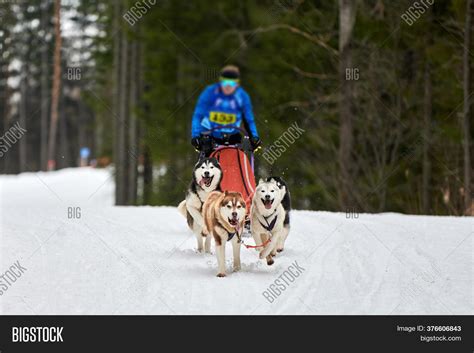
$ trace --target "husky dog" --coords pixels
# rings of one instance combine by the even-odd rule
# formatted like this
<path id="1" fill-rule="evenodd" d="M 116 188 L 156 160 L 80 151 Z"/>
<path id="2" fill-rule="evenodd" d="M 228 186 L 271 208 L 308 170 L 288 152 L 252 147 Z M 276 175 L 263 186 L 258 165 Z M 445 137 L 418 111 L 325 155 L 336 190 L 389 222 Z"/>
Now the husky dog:
<path id="1" fill-rule="evenodd" d="M 282 251 L 284 248 L 284 244 L 289 232 L 289 196 L 286 186 L 281 178 L 272 177 L 265 180 L 260 179 L 258 184 L 252 201 L 251 212 L 251 229 L 252 235 L 257 245 L 264 245 L 259 256 L 261 259 L 266 258 L 268 266 L 274 264 L 273 256 L 275 256 L 277 251 Z M 288 196 L 284 203 L 288 208 L 286 212 L 282 202 L 286 195 Z"/>
<path id="2" fill-rule="evenodd" d="M 204 223 L 202 215 L 202 211 L 203 205 L 211 191 L 221 190 L 220 185 L 223 174 L 217 158 L 205 158 L 198 161 L 194 168 L 193 175 L 193 179 L 186 195 L 186 199 L 179 204 L 178 209 L 187 219 L 188 226 L 196 236 L 197 242 L 197 250 L 202 253 L 203 249 L 204 237 L 205 239 L 205 252 L 210 253 L 211 242 L 211 238 L 203 232 Z"/>
<path id="3" fill-rule="evenodd" d="M 231 241 L 233 250 L 233 265 L 234 271 L 240 270 L 241 265 L 240 258 L 241 237 L 244 225 L 246 212 L 246 204 L 241 194 L 237 192 L 223 192 L 217 191 L 210 193 L 203 207 L 203 214 L 205 226 L 204 231 L 205 233 L 213 236 L 216 244 L 216 252 L 218 263 L 218 277 L 226 277 L 225 262 L 225 245 L 227 241 Z"/>
<path id="4" fill-rule="evenodd" d="M 285 242 L 290 230 L 290 220 L 291 202 L 291 198 L 289 189 L 287 183 L 280 177 L 276 176 L 272 176 L 265 179 L 266 182 L 271 182 L 273 179 L 277 184 L 283 197 L 281 203 L 285 211 L 285 217 L 283 225 L 284 225 L 284 233 L 280 243 L 277 248 L 277 252 L 280 252 L 284 250 L 284 246 Z"/>

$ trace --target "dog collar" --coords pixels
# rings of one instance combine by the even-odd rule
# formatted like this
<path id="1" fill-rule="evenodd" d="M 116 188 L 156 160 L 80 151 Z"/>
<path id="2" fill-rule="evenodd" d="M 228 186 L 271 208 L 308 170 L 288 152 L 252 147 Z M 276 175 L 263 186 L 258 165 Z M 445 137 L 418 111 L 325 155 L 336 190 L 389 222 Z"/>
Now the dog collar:
<path id="1" fill-rule="evenodd" d="M 217 221 L 218 225 L 226 231 L 228 235 L 228 240 L 230 240 L 234 237 L 233 236 L 238 232 L 234 230 L 236 229 L 231 228 L 231 231 L 229 231 L 229 228 L 219 220 Z M 233 230 L 235 231 L 232 231 Z"/>

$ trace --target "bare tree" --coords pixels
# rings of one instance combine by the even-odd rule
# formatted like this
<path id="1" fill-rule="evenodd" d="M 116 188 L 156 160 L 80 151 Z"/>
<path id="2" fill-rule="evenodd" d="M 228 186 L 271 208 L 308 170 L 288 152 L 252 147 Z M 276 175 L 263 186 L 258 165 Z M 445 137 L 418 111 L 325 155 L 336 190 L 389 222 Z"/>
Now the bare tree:
<path id="1" fill-rule="evenodd" d="M 432 84 L 430 63 L 425 63 L 424 80 L 424 106 L 423 110 L 424 122 L 424 128 L 422 133 L 424 134 L 423 143 L 423 152 L 422 175 L 422 210 L 423 214 L 429 214 L 431 209 L 430 202 L 430 196 L 431 192 L 430 188 L 431 172 L 431 162 L 429 154 L 430 150 L 432 117 Z"/>
<path id="2" fill-rule="evenodd" d="M 346 70 L 352 70 L 352 50 L 351 46 L 353 30 L 356 16 L 356 0 L 339 0 L 339 53 L 340 57 L 339 70 L 340 86 L 341 88 L 339 100 L 340 121 L 339 140 L 339 163 L 340 177 L 339 200 L 340 206 L 344 208 L 353 207 L 353 198 L 351 197 L 353 182 L 351 172 L 352 161 L 351 156 L 353 145 L 353 120 L 354 116 L 353 103 L 353 82 L 346 79 Z"/>
<path id="3" fill-rule="evenodd" d="M 127 183 L 128 187 L 127 204 L 135 204 L 137 195 L 137 164 L 139 152 L 137 141 L 137 119 L 136 112 L 138 100 L 137 92 L 140 81 L 139 76 L 139 43 L 135 39 L 131 44 L 130 75 L 130 90 L 129 94 L 130 108 L 130 125 L 128 131 L 128 145 L 129 145 L 127 157 L 129 161 L 128 164 Z"/>
<path id="4" fill-rule="evenodd" d="M 431 26 L 433 14 L 430 7 L 427 14 L 428 20 L 428 30 L 426 35 L 425 66 L 423 82 L 424 82 L 423 121 L 424 126 L 423 129 L 423 151 L 422 174 L 422 210 L 423 214 L 427 214 L 431 213 L 431 177 L 432 172 L 430 154 L 432 135 L 432 120 L 433 104 L 432 99 L 433 95 L 432 90 L 432 80 L 430 60 L 428 56 L 428 50 L 432 45 L 432 33 Z"/>
<path id="5" fill-rule="evenodd" d="M 40 170 L 47 170 L 48 136 L 48 103 L 47 105 L 48 97 L 48 91 L 49 87 L 48 83 L 49 79 L 48 50 L 48 45 L 45 41 L 42 46 L 41 55 L 41 107 L 40 130 Z M 45 39 L 49 26 L 49 1 L 44 1 L 42 6 L 41 19 L 41 25 Z"/>
<path id="6" fill-rule="evenodd" d="M 125 29 L 120 29 L 120 49 L 118 58 L 119 72 L 117 84 L 118 84 L 118 112 L 116 129 L 115 133 L 116 143 L 115 159 L 116 181 L 116 205 L 127 205 L 127 171 L 128 161 L 127 157 L 128 145 L 127 133 L 129 112 L 128 78 L 129 60 L 129 42 Z"/>
<path id="7" fill-rule="evenodd" d="M 55 23 L 54 27 L 55 37 L 54 62 L 54 66 L 53 81 L 51 97 L 51 120 L 49 134 L 48 157 L 48 170 L 53 170 L 55 166 L 56 139 L 56 135 L 59 115 L 58 111 L 61 83 L 61 52 L 62 42 L 60 24 L 60 20 L 61 0 L 55 0 L 54 7 L 54 15 Z"/>
<path id="8" fill-rule="evenodd" d="M 115 34 L 114 38 L 113 61 L 113 98 L 114 132 L 114 154 L 115 176 L 116 187 L 115 190 L 115 203 L 118 204 L 120 197 L 118 170 L 119 157 L 118 156 L 120 147 L 118 134 L 120 121 L 119 114 L 119 97 L 120 67 L 120 46 L 121 42 L 120 29 L 120 23 L 121 1 L 114 1 L 114 9 L 113 30 Z"/>
<path id="9" fill-rule="evenodd" d="M 463 68 L 463 81 L 464 103 L 463 125 L 464 137 L 464 208 L 466 214 L 472 212 L 471 189 L 471 177 L 470 148 L 471 138 L 470 134 L 471 102 L 470 95 L 471 97 L 470 86 L 471 79 L 470 60 L 470 50 L 472 45 L 471 41 L 472 27 L 472 18 L 474 10 L 474 2 L 471 0 L 467 0 L 466 7 L 466 13 L 464 39 Z"/>
<path id="10" fill-rule="evenodd" d="M 21 73 L 20 92 L 21 95 L 19 109 L 19 123 L 22 128 L 27 129 L 27 123 L 26 119 L 27 113 L 27 99 L 28 87 L 27 76 L 28 78 L 27 58 L 24 54 Z M 20 172 L 27 170 L 27 145 L 26 136 L 19 140 L 19 168 Z M 26 54 L 27 51 L 26 46 L 24 49 Z"/>

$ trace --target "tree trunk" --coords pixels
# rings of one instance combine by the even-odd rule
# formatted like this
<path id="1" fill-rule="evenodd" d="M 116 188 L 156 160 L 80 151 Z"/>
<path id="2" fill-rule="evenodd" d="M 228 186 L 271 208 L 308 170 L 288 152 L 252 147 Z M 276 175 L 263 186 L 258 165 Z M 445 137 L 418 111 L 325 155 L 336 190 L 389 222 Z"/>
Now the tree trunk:
<path id="1" fill-rule="evenodd" d="M 47 170 L 48 136 L 48 106 L 47 102 L 48 98 L 48 84 L 49 76 L 48 53 L 48 43 L 43 43 L 41 53 L 41 100 L 40 137 L 40 170 Z M 42 10 L 41 25 L 44 32 L 48 32 L 49 12 L 49 1 L 45 1 Z"/>
<path id="2" fill-rule="evenodd" d="M 153 166 L 150 148 L 146 144 L 144 147 L 144 158 L 143 165 L 144 163 L 143 174 L 143 204 L 148 206 L 151 202 L 151 199 L 153 191 Z"/>
<path id="3" fill-rule="evenodd" d="M 61 0 L 55 0 L 54 6 L 55 30 L 55 40 L 54 63 L 53 83 L 51 97 L 51 120 L 49 134 L 48 157 L 48 170 L 54 170 L 56 162 L 55 163 L 56 143 L 56 136 L 59 114 L 58 116 L 58 111 L 61 83 L 61 50 L 62 42 L 60 26 L 60 18 Z"/>
<path id="4" fill-rule="evenodd" d="M 128 148 L 128 142 L 127 135 L 129 110 L 128 99 L 128 67 L 129 45 L 126 32 L 122 29 L 121 34 L 121 42 L 120 63 L 119 100 L 118 131 L 116 131 L 118 138 L 117 142 L 118 146 L 116 166 L 117 195 L 116 204 L 119 205 L 126 205 L 128 192 L 127 184 L 128 164 L 127 156 Z"/>
<path id="5" fill-rule="evenodd" d="M 432 84 L 431 65 L 429 55 L 429 50 L 433 44 L 432 30 L 433 16 L 434 16 L 431 7 L 426 15 L 428 21 L 427 26 L 425 49 L 425 66 L 423 82 L 424 88 L 423 117 L 424 115 L 423 129 L 422 133 L 424 138 L 422 139 L 423 143 L 422 181 L 422 214 L 429 214 L 432 212 L 431 197 L 431 178 L 432 168 L 431 164 L 430 153 L 432 138 L 432 113 L 433 109 L 432 96 Z"/>
<path id="6" fill-rule="evenodd" d="M 119 91 L 120 71 L 120 21 L 121 1 L 114 1 L 113 33 L 115 33 L 114 39 L 113 58 L 113 90 L 112 97 L 113 103 L 114 133 L 114 147 L 113 152 L 115 171 L 115 204 L 118 204 L 119 197 L 119 187 L 118 173 L 119 165 L 118 167 L 119 140 L 118 136 L 119 126 L 119 111 L 118 106 L 120 89 Z"/>
<path id="7" fill-rule="evenodd" d="M 339 0 L 339 54 L 340 58 L 339 69 L 339 76 L 341 88 L 339 100 L 340 121 L 339 142 L 339 154 L 338 158 L 340 174 L 339 203 L 343 210 L 354 207 L 352 195 L 353 184 L 352 175 L 352 164 L 351 153 L 353 146 L 353 118 L 354 114 L 353 105 L 353 83 L 352 78 L 346 79 L 346 70 L 352 70 L 352 52 L 351 43 L 356 14 L 356 0 Z"/>
<path id="8" fill-rule="evenodd" d="M 19 124 L 23 129 L 27 129 L 27 124 L 26 120 L 27 112 L 27 104 L 28 84 L 27 79 L 28 75 L 26 62 L 27 58 L 24 58 L 25 62 L 23 63 L 22 68 L 20 87 L 20 95 L 21 93 L 19 112 Z M 19 171 L 22 172 L 27 170 L 27 146 L 26 135 L 19 139 Z"/>
<path id="9" fill-rule="evenodd" d="M 121 169 L 119 154 L 120 154 L 120 136 L 119 134 L 121 121 L 119 108 L 120 96 L 120 74 L 121 62 L 120 58 L 121 48 L 121 30 L 120 26 L 121 12 L 121 1 L 115 1 L 114 4 L 114 24 L 113 22 L 115 36 L 114 39 L 114 56 L 113 61 L 114 69 L 113 92 L 113 104 L 114 126 L 114 154 L 115 176 L 115 204 L 122 204 L 122 186 L 119 172 Z"/>
<path id="10" fill-rule="evenodd" d="M 431 161 L 429 156 L 431 140 L 432 116 L 432 84 L 430 63 L 429 65 L 428 61 L 425 65 L 424 80 L 424 125 L 423 132 L 424 136 L 423 141 L 422 185 L 422 210 L 423 214 L 429 214 L 431 211 L 430 189 L 431 177 Z"/>
<path id="11" fill-rule="evenodd" d="M 139 149 L 137 143 L 137 118 L 136 114 L 137 104 L 137 92 L 139 80 L 138 59 L 138 43 L 135 39 L 131 44 L 130 75 L 130 90 L 129 94 L 130 106 L 130 122 L 128 132 L 129 136 L 128 160 L 129 160 L 128 167 L 128 173 L 127 177 L 128 191 L 127 204 L 136 204 L 137 190 L 137 162 L 139 154 Z"/>
<path id="12" fill-rule="evenodd" d="M 68 132 L 68 125 L 67 127 L 68 122 L 66 116 L 67 116 L 64 112 L 66 108 L 63 104 L 58 104 L 58 115 L 63 117 L 58 121 L 59 127 L 59 149 L 58 147 L 60 159 L 57 163 L 57 169 L 71 167 L 72 165 L 69 150 L 71 145 L 71 141 Z"/>
<path id="13" fill-rule="evenodd" d="M 466 215 L 473 212 L 472 208 L 471 191 L 471 163 L 470 146 L 471 142 L 470 129 L 471 107 L 470 90 L 471 73 L 470 66 L 470 58 L 472 26 L 472 18 L 474 10 L 473 0 L 467 0 L 466 8 L 466 17 L 464 37 L 463 69 L 463 82 L 464 104 L 463 124 L 464 138 L 464 212 Z"/>

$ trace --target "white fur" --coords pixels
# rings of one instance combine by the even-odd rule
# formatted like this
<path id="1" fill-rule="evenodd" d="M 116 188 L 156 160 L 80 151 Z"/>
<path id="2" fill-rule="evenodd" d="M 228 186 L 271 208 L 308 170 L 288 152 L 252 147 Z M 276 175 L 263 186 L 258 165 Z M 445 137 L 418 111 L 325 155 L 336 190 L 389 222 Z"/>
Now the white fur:
<path id="1" fill-rule="evenodd" d="M 225 247 L 227 242 L 228 236 L 226 231 L 222 229 L 217 229 L 219 230 L 215 230 L 216 234 L 221 237 L 222 241 L 220 246 L 216 244 L 216 253 L 218 264 L 218 276 L 222 277 L 226 275 L 225 256 Z M 240 253 L 241 243 L 239 243 L 237 235 L 234 235 L 230 242 L 231 242 L 233 250 L 233 272 L 240 271 L 241 267 Z M 236 232 L 241 236 L 242 230 Z"/>
<path id="2" fill-rule="evenodd" d="M 199 197 L 203 196 L 207 197 L 207 194 L 215 190 L 220 180 L 221 176 L 221 171 L 208 161 L 204 163 L 198 164 L 194 170 L 194 176 L 196 181 L 202 190 L 198 189 Z M 211 184 L 207 187 L 202 181 L 207 171 L 209 176 L 213 178 Z"/>
<path id="3" fill-rule="evenodd" d="M 216 167 L 207 161 L 206 162 L 195 165 L 194 174 L 194 179 L 196 183 L 196 189 L 197 193 L 191 192 L 189 189 L 185 200 L 180 203 L 178 207 L 179 212 L 187 219 L 186 211 L 190 214 L 193 219 L 193 223 L 192 230 L 196 237 L 197 243 L 197 249 L 200 253 L 204 250 L 207 254 L 211 252 L 211 236 L 202 237 L 202 232 L 207 233 L 205 227 L 202 215 L 202 206 L 209 194 L 216 189 L 222 177 L 222 173 L 219 168 Z M 206 172 L 209 172 L 209 177 L 213 178 L 209 186 L 202 182 Z"/>
<path id="4" fill-rule="evenodd" d="M 261 251 L 259 256 L 261 259 L 266 258 L 269 265 L 273 263 L 271 257 L 276 255 L 277 249 L 282 250 L 286 239 L 288 235 L 289 228 L 284 226 L 285 212 L 281 203 L 285 191 L 280 189 L 275 181 L 266 182 L 260 180 L 253 198 L 251 209 L 251 233 L 257 245 L 261 245 L 269 238 L 272 240 L 264 247 L 256 248 Z M 273 202 L 270 209 L 266 209 L 262 201 L 267 195 Z M 276 216 L 278 218 L 273 228 L 270 232 L 261 225 L 261 223 L 265 225 L 270 224 Z"/>

